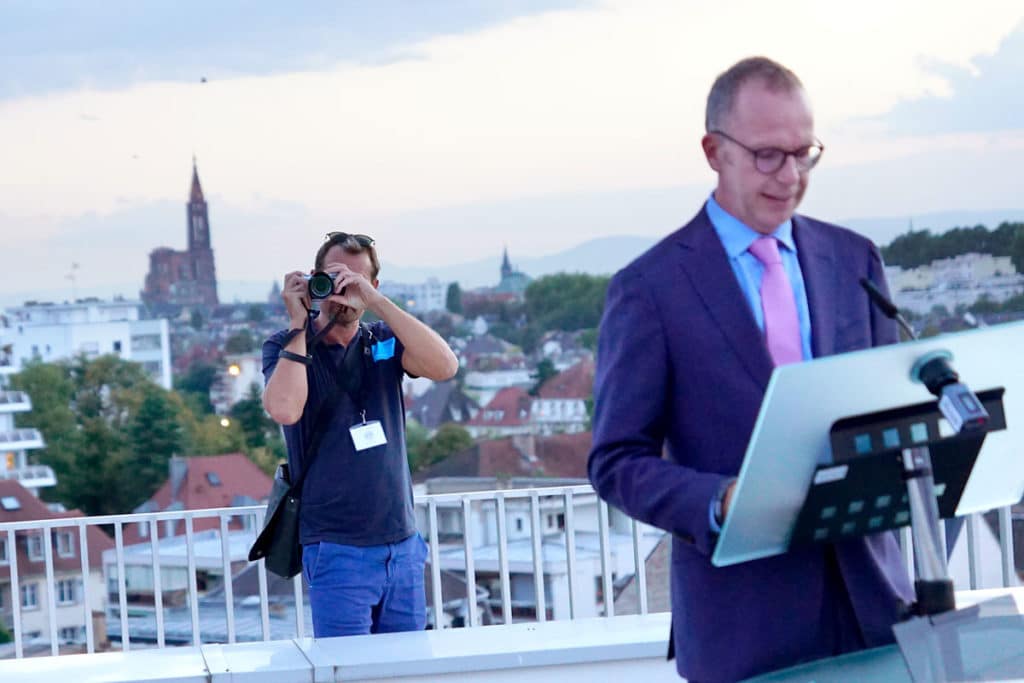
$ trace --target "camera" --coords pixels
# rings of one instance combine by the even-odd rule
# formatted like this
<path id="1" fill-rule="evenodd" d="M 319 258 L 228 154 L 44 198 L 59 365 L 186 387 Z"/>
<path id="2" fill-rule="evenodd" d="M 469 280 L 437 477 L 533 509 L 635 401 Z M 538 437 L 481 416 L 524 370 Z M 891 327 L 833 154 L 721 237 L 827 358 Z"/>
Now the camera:
<path id="1" fill-rule="evenodd" d="M 323 271 L 318 271 L 310 275 L 303 275 L 308 284 L 308 292 L 311 300 L 320 300 L 325 299 L 334 294 L 334 290 L 336 274 L 330 273 Z M 342 288 L 339 294 L 345 294 L 345 288 Z"/>

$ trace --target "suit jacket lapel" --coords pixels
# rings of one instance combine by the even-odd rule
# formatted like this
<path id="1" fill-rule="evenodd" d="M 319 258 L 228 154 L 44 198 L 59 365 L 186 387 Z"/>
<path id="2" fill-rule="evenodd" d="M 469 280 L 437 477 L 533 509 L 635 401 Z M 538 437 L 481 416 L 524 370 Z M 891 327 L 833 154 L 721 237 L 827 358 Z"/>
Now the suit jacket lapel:
<path id="1" fill-rule="evenodd" d="M 812 347 L 813 357 L 820 357 L 833 354 L 835 349 L 836 305 L 838 292 L 836 259 L 833 244 L 823 238 L 821 233 L 802 216 L 793 216 L 794 239 L 797 245 L 798 257 L 807 294 L 811 325 Z"/>
<path id="2" fill-rule="evenodd" d="M 682 268 L 705 306 L 711 318 L 720 329 L 746 369 L 762 389 L 766 388 L 773 369 L 773 363 L 769 355 L 761 333 L 729 263 L 728 257 L 704 209 L 679 233 L 680 259 Z"/>

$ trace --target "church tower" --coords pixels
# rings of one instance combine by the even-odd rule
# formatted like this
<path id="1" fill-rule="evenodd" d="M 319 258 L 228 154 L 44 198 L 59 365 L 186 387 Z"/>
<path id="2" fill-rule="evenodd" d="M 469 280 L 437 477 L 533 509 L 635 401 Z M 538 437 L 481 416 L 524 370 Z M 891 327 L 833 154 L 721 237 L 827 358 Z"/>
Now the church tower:
<path id="1" fill-rule="evenodd" d="M 187 247 L 195 288 L 194 292 L 195 302 L 207 305 L 218 305 L 218 300 L 214 256 L 211 246 L 207 203 L 205 201 L 198 174 L 195 158 L 193 156 L 193 173 L 189 201 L 187 205 L 188 230 Z"/>
<path id="2" fill-rule="evenodd" d="M 504 280 L 508 279 L 513 274 L 513 270 L 508 256 L 507 245 L 503 251 L 503 259 L 501 267 L 501 279 Z"/>

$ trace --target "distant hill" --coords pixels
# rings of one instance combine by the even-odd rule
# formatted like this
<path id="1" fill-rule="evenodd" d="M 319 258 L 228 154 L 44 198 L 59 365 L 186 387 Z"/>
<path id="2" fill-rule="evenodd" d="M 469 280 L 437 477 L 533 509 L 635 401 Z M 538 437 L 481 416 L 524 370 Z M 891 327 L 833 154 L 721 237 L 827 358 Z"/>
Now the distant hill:
<path id="1" fill-rule="evenodd" d="M 515 253 L 509 256 L 515 268 L 534 278 L 559 272 L 583 272 L 591 274 L 612 274 L 654 244 L 660 238 L 643 236 L 612 236 L 593 239 L 561 252 L 533 258 L 515 258 Z M 500 277 L 500 255 L 484 259 L 443 267 L 407 267 L 382 263 L 382 277 L 398 282 L 419 282 L 433 276 L 446 281 L 457 280 L 464 289 L 497 284 Z"/>
<path id="2" fill-rule="evenodd" d="M 596 238 L 557 253 L 523 259 L 514 253 L 510 255 L 514 267 L 535 278 L 558 272 L 584 272 L 592 274 L 612 274 L 658 241 L 663 235 L 650 236 L 615 236 Z M 937 234 L 955 227 L 972 227 L 980 224 L 994 230 L 1000 223 L 1024 221 L 1024 209 L 946 211 L 898 217 L 889 216 L 843 219 L 836 222 L 865 234 L 881 246 L 886 246 L 896 237 L 907 232 L 912 223 L 915 230 L 928 229 Z M 425 267 L 405 266 L 384 261 L 381 276 L 388 281 L 415 283 L 434 277 L 444 281 L 458 281 L 464 289 L 497 284 L 500 268 L 500 253 L 488 258 L 445 266 Z M 263 281 L 219 281 L 218 288 L 222 302 L 265 301 L 275 277 L 269 276 Z M 65 289 L 49 292 L 0 292 L 0 305 L 17 305 L 29 298 L 60 301 L 68 297 Z M 92 289 L 80 288 L 78 296 L 95 296 L 108 299 L 116 292 L 126 293 L 129 298 L 134 298 L 141 284 L 126 283 L 118 286 Z"/>

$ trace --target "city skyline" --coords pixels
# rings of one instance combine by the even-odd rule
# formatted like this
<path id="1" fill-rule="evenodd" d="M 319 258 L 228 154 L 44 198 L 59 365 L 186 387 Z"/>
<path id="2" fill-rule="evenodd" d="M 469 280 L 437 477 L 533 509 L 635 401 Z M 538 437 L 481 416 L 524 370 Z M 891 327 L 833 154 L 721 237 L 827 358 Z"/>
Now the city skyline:
<path id="1" fill-rule="evenodd" d="M 745 54 L 766 53 L 797 70 L 810 92 L 826 152 L 801 211 L 830 220 L 884 216 L 913 218 L 934 212 L 1003 210 L 1011 220 L 1020 203 L 1015 166 L 1024 145 L 1024 123 L 1014 117 L 1024 103 L 1015 79 L 1024 64 L 1024 9 L 1018 3 L 994 0 L 966 8 L 955 2 L 864 3 L 853 9 L 792 0 L 780 11 L 745 1 L 724 9 L 687 2 L 527 2 L 500 9 L 493 3 L 458 0 L 427 10 L 396 0 L 368 7 L 315 3 L 284 12 L 268 4 L 248 14 L 235 2 L 198 14 L 198 3 L 141 11 L 117 3 L 84 9 L 62 2 L 63 12 L 8 8 L 0 28 L 13 68 L 0 78 L 0 140 L 9 161 L 0 171 L 0 227 L 5 237 L 0 302 L 60 288 L 75 262 L 78 290 L 136 297 L 142 286 L 148 252 L 157 246 L 184 247 L 183 221 L 193 152 L 203 173 L 219 280 L 271 282 L 289 269 L 304 267 L 327 229 L 352 229 L 377 237 L 387 273 L 494 258 L 506 244 L 514 262 L 554 253 L 602 236 L 661 236 L 691 217 L 714 183 L 699 150 L 704 96 L 714 75 Z M 229 42 L 215 38 L 227 26 L 240 32 Z M 892 235 L 857 225 L 879 242 Z"/>

